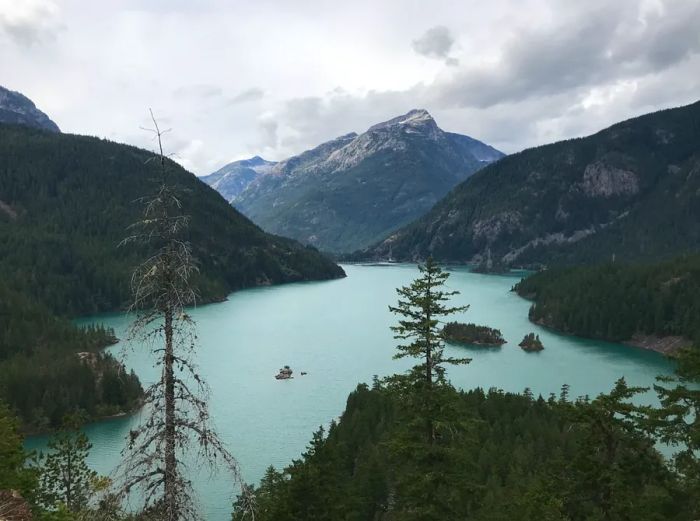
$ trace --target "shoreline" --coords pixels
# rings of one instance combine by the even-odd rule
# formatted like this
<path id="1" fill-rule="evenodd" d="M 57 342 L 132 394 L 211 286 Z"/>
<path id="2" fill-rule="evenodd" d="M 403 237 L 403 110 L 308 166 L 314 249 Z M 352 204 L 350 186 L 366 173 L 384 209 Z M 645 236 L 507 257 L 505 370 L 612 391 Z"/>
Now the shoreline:
<path id="1" fill-rule="evenodd" d="M 89 418 L 86 422 L 81 425 L 81 429 L 90 425 L 129 417 L 138 413 L 143 407 L 143 403 L 139 403 L 130 410 L 103 416 L 97 416 Z M 53 429 L 37 430 L 29 429 L 25 430 L 20 425 L 20 433 L 23 437 L 25 442 L 29 439 L 45 436 L 50 436 L 63 430 L 59 428 Z"/>
<path id="2" fill-rule="evenodd" d="M 666 336 L 648 335 L 639 333 L 635 333 L 631 338 L 624 340 L 612 340 L 603 338 L 589 337 L 575 334 L 555 327 L 547 323 L 543 320 L 535 320 L 529 319 L 531 323 L 535 324 L 555 333 L 590 340 L 607 342 L 620 344 L 625 346 L 654 352 L 670 358 L 675 358 L 681 349 L 692 346 L 692 341 L 684 337 L 678 336 Z"/>
<path id="3" fill-rule="evenodd" d="M 681 350 L 692 345 L 690 340 L 681 336 L 665 336 L 661 337 L 656 335 L 635 334 L 629 339 L 620 343 L 628 346 L 646 350 L 656 352 L 668 357 L 675 358 Z"/>

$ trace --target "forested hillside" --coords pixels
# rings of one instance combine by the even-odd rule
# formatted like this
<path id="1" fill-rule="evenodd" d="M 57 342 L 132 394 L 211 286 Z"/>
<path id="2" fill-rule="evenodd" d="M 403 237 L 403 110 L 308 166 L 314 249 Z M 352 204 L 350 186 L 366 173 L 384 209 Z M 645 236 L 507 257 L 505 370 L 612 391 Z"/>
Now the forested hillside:
<path id="1" fill-rule="evenodd" d="M 141 394 L 141 386 L 135 374 L 127 372 L 122 365 L 108 355 L 96 352 L 114 341 L 114 334 L 99 327 L 85 329 L 77 327 L 66 319 L 52 314 L 46 307 L 32 299 L 8 288 L 4 282 L 0 282 L 0 400 L 10 404 L 21 420 L 24 430 L 43 431 L 60 427 L 65 415 L 78 411 L 88 419 L 128 412 L 138 405 Z"/>
<path id="2" fill-rule="evenodd" d="M 123 307 L 128 300 L 130 272 L 145 252 L 117 246 L 129 233 L 128 226 L 136 220 L 143 208 L 137 200 L 153 191 L 154 165 L 147 162 L 153 154 L 136 148 L 90 137 L 50 133 L 17 126 L 0 126 L 0 273 L 18 289 L 37 298 L 56 311 L 70 314 L 87 313 Z M 189 240 L 200 266 L 199 291 L 203 300 L 222 298 L 231 290 L 263 284 L 340 277 L 343 270 L 322 255 L 293 241 L 266 234 L 232 208 L 214 191 L 174 163 L 170 163 L 175 180 L 186 192 L 182 199 L 184 210 L 190 217 Z"/>
<path id="3" fill-rule="evenodd" d="M 317 432 L 303 456 L 281 472 L 270 467 L 256 492 L 258 507 L 257 521 L 407 520 L 542 521 L 615 519 L 656 520 L 691 520 L 691 490 L 684 488 L 677 476 L 664 465 L 651 437 L 634 423 L 635 407 L 624 405 L 630 390 L 620 381 L 611 394 L 592 401 L 569 402 L 565 388 L 561 397 L 545 399 L 493 390 L 461 392 L 447 386 L 438 392 L 444 419 L 437 443 L 427 446 L 421 432 L 424 426 L 410 398 L 388 385 L 361 386 L 351 394 L 339 423 Z M 234 514 L 234 521 L 250 519 Z M 612 411 L 624 411 L 618 418 Z"/>
<path id="4" fill-rule="evenodd" d="M 0 322 L 0 394 L 19 415 L 26 429 L 38 430 L 60 426 L 64 414 L 78 410 L 91 418 L 123 412 L 137 404 L 141 392 L 137 377 L 125 373 L 120 364 L 106 356 L 94 354 L 81 361 L 76 352 L 96 352 L 111 342 L 108 333 L 101 330 L 81 331 L 64 317 L 125 308 L 129 304 L 131 271 L 150 253 L 141 246 L 119 247 L 144 209 L 139 199 L 154 191 L 155 164 L 148 162 L 153 154 L 133 147 L 89 137 L 54 133 L 22 126 L 0 125 Z M 200 269 L 195 282 L 202 302 L 223 298 L 232 290 L 257 285 L 340 277 L 343 270 L 321 254 L 291 240 L 268 235 L 237 212 L 213 190 L 171 161 L 169 167 L 182 192 L 182 205 L 191 222 L 187 234 Z"/>
<path id="5" fill-rule="evenodd" d="M 519 295 L 535 301 L 530 310 L 530 319 L 561 331 L 587 337 L 617 341 L 628 340 L 636 333 L 663 336 L 682 336 L 700 344 L 700 255 L 680 257 L 672 261 L 654 264 L 609 263 L 598 266 L 551 269 L 537 273 L 521 281 L 514 288 Z"/>
<path id="6" fill-rule="evenodd" d="M 423 217 L 356 257 L 361 258 L 408 260 L 433 256 L 436 260 L 479 263 L 490 269 L 509 266 L 533 266 L 601 262 L 613 258 L 631 260 L 669 258 L 680 253 L 700 250 L 700 102 L 690 105 L 649 114 L 620 123 L 585 138 L 569 140 L 526 150 L 506 157 L 486 167 L 458 186 Z"/>

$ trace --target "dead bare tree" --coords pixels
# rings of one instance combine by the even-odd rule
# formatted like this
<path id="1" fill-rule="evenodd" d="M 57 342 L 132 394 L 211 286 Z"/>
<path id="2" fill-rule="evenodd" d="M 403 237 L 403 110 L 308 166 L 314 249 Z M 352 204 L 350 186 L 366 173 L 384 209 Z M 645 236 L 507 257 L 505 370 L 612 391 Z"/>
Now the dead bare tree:
<path id="1" fill-rule="evenodd" d="M 186 307 L 195 305 L 196 295 L 190 279 L 197 270 L 190 246 L 184 237 L 190 218 L 183 212 L 181 196 L 183 192 L 171 178 L 170 162 L 163 153 L 162 138 L 164 134 L 151 110 L 154 137 L 157 141 L 158 151 L 152 159 L 158 162 L 159 178 L 155 180 L 157 187 L 153 194 L 140 200 L 144 207 L 142 218 L 130 227 L 131 234 L 121 244 L 142 243 L 151 251 L 150 256 L 133 272 L 132 281 L 133 300 L 130 311 L 136 316 L 128 333 L 131 345 L 148 346 L 156 358 L 156 365 L 161 368 L 160 378 L 146 389 L 144 408 L 147 417 L 137 428 L 131 431 L 118 474 L 121 494 L 127 495 L 138 490 L 145 511 L 166 521 L 186 521 L 200 519 L 185 462 L 185 457 L 215 469 L 225 468 L 244 493 L 247 489 L 243 483 L 237 462 L 211 427 L 208 406 L 208 387 L 200 375 L 193 360 L 197 340 L 194 322 Z"/>

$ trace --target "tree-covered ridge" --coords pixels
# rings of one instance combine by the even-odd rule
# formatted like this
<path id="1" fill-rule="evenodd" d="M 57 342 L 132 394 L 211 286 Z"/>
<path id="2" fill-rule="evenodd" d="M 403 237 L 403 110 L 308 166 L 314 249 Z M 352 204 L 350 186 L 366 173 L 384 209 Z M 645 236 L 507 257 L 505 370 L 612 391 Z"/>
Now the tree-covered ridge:
<path id="1" fill-rule="evenodd" d="M 514 288 L 519 295 L 535 301 L 530 310 L 530 319 L 561 331 L 587 337 L 616 341 L 629 340 L 635 333 L 662 336 L 681 336 L 700 343 L 700 255 L 682 257 L 661 263 L 647 264 L 609 263 L 598 266 L 551 269 L 534 274 L 522 280 Z"/>
<path id="2" fill-rule="evenodd" d="M 20 419 L 24 430 L 43 431 L 58 428 L 67 414 L 80 413 L 89 419 L 128 412 L 138 405 L 142 392 L 138 378 L 132 373 L 126 372 L 123 366 L 110 356 L 98 351 L 114 341 L 113 332 L 97 327 L 79 328 L 66 319 L 56 316 L 44 306 L 0 283 L 0 401 L 6 402 Z"/>
<path id="3" fill-rule="evenodd" d="M 517 266 L 587 263 L 608 260 L 615 254 L 618 259 L 663 259 L 681 253 L 700 249 L 700 120 L 699 103 L 657 112 L 620 123 L 590 136 L 533 148 L 507 157 L 486 167 L 458 186 L 423 217 L 356 257 L 407 260 L 432 256 L 439 260 Z"/>
<path id="4" fill-rule="evenodd" d="M 470 345 L 501 346 L 507 342 L 503 337 L 501 331 L 487 326 L 482 326 L 472 323 L 449 322 L 443 328 L 442 333 L 444 338 L 447 342 Z"/>
<path id="5" fill-rule="evenodd" d="M 82 331 L 60 316 L 85 314 L 122 308 L 129 302 L 131 271 L 148 252 L 144 247 L 118 247 L 142 209 L 137 200 L 152 191 L 156 172 L 151 153 L 136 148 L 90 137 L 51 133 L 22 126 L 0 125 L 0 312 L 0 395 L 11 405 L 27 429 L 38 430 L 57 427 L 65 414 L 79 411 L 91 418 L 120 413 L 134 408 L 142 393 L 136 376 L 124 373 L 122 366 L 106 355 L 91 354 L 88 362 L 78 359 L 76 352 L 95 352 L 110 343 L 109 334 L 99 329 Z M 199 264 L 196 285 L 201 301 L 222 298 L 231 290 L 256 285 L 343 276 L 342 269 L 316 251 L 287 239 L 267 235 L 230 207 L 219 195 L 173 162 L 167 162 L 173 176 L 184 191 L 183 208 L 191 223 L 188 236 Z"/>
<path id="6" fill-rule="evenodd" d="M 0 125 L 0 273 L 15 287 L 61 313 L 79 314 L 119 308 L 128 301 L 130 273 L 143 253 L 136 248 L 117 248 L 141 209 L 137 200 L 152 190 L 155 171 L 151 153 L 133 147 L 91 137 L 50 133 L 18 126 Z M 198 287 L 202 300 L 223 298 L 231 290 L 263 284 L 338 277 L 344 275 L 340 268 L 317 252 L 290 240 L 266 234 L 227 204 L 218 194 L 173 162 L 168 162 L 176 181 L 188 194 L 183 200 L 184 212 L 192 218 L 188 238 L 200 266 Z"/>
<path id="7" fill-rule="evenodd" d="M 644 411 L 624 402 L 635 392 L 620 381 L 612 393 L 591 401 L 568 402 L 566 387 L 559 399 L 534 399 L 529 392 L 519 395 L 494 390 L 461 392 L 449 387 L 442 387 L 441 404 L 450 414 L 454 427 L 443 429 L 434 447 L 428 446 L 415 428 L 417 414 L 399 390 L 377 383 L 371 388 L 361 384 L 349 398 L 340 422 L 316 433 L 304 455 L 281 472 L 270 468 L 255 492 L 258 506 L 257 521 L 414 520 L 532 521 L 537 520 L 690 520 L 690 490 L 685 489 L 679 478 L 664 465 L 651 437 L 632 421 Z M 234 513 L 234 521 L 249 519 Z M 608 447 L 608 435 L 615 441 Z"/>

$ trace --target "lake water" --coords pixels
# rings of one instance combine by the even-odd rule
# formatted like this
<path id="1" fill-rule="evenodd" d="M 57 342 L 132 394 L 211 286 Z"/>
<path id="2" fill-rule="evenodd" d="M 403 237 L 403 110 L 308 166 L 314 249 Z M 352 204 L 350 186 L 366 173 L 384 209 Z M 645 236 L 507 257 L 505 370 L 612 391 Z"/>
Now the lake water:
<path id="1" fill-rule="evenodd" d="M 192 314 L 197 323 L 199 338 L 198 364 L 211 389 L 210 408 L 218 431 L 238 460 L 247 482 L 257 482 L 269 465 L 284 467 L 303 452 L 314 430 L 342 414 L 347 396 L 359 382 L 371 382 L 373 375 L 385 376 L 408 369 L 410 360 L 392 361 L 395 343 L 388 327 L 396 322 L 387 305 L 396 303 L 395 288 L 409 283 L 419 273 L 413 265 L 368 266 L 346 265 L 347 279 L 261 288 L 236 292 L 225 302 L 199 307 Z M 625 376 L 631 385 L 650 386 L 657 375 L 672 373 L 673 364 L 660 355 L 630 347 L 555 334 L 527 321 L 529 303 L 509 291 L 523 274 L 481 275 L 456 267 L 448 281 L 449 287 L 462 293 L 454 298 L 454 304 L 470 304 L 470 310 L 454 319 L 499 328 L 508 342 L 502 348 L 484 349 L 447 346 L 446 355 L 473 357 L 470 365 L 449 368 L 448 377 L 458 388 L 491 387 L 518 392 L 529 386 L 535 394 L 558 393 L 563 384 L 569 383 L 572 396 L 597 394 L 610 389 L 617 378 Z M 88 462 L 101 474 L 109 474 L 117 465 L 128 429 L 139 420 L 139 416 L 110 420 L 85 427 L 94 446 Z M 230 519 L 232 492 L 229 478 L 202 472 L 194 479 L 206 520 L 223 521 Z M 126 354 L 125 362 L 146 384 L 157 376 L 149 354 L 137 346 Z M 516 345 L 530 330 L 539 334 L 546 349 L 538 353 L 526 353 Z M 106 315 L 88 319 L 114 328 L 122 338 L 129 319 L 123 315 Z M 295 370 L 295 378 L 284 382 L 273 379 L 278 369 L 287 363 Z M 27 441 L 28 448 L 43 448 L 47 439 L 37 436 Z M 123 345 L 110 348 L 114 354 L 124 354 Z"/>

